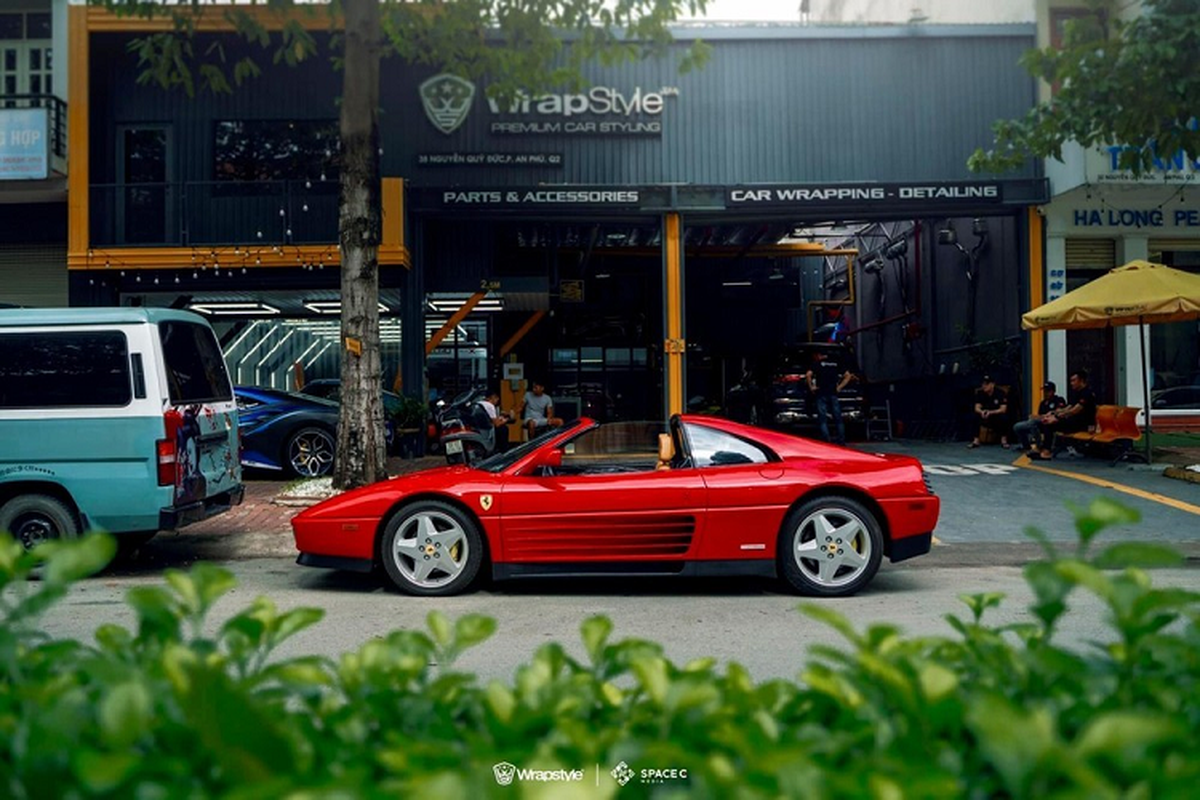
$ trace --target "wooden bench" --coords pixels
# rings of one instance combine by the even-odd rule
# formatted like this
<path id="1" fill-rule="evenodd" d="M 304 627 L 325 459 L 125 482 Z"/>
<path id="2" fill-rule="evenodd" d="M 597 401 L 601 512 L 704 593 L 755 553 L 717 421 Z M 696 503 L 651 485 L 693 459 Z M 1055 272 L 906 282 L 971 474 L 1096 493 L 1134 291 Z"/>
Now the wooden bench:
<path id="1" fill-rule="evenodd" d="M 1055 453 L 1067 440 L 1079 442 L 1086 446 L 1095 445 L 1109 447 L 1116 454 L 1112 461 L 1113 465 L 1124 458 L 1134 455 L 1133 445 L 1141 439 L 1142 433 L 1137 424 L 1138 407 L 1107 405 L 1098 405 L 1095 424 L 1085 431 L 1055 434 Z"/>

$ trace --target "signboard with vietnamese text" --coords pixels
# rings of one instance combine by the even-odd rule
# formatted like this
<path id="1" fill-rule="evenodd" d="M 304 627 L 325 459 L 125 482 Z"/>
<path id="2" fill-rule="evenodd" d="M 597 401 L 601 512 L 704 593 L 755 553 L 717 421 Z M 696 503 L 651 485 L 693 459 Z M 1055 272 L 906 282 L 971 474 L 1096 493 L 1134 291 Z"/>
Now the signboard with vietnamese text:
<path id="1" fill-rule="evenodd" d="M 0 180 L 32 180 L 47 179 L 49 172 L 49 157 L 48 114 L 45 108 L 0 109 Z"/>

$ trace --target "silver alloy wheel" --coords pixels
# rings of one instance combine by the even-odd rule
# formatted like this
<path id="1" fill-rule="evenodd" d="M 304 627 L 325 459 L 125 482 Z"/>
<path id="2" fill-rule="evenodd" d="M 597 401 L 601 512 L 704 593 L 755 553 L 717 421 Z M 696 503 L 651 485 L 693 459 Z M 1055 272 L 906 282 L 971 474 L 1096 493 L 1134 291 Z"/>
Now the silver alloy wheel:
<path id="1" fill-rule="evenodd" d="M 301 477 L 319 477 L 325 475 L 332 469 L 335 445 L 330 435 L 323 430 L 312 428 L 302 430 L 291 439 L 288 446 L 288 454 L 289 464 L 294 472 Z"/>
<path id="2" fill-rule="evenodd" d="M 833 507 L 815 510 L 803 519 L 792 536 L 793 556 L 800 570 L 808 579 L 823 587 L 836 588 L 852 583 L 870 566 L 872 553 L 872 540 L 865 521 L 852 511 L 842 508 Z"/>
<path id="3" fill-rule="evenodd" d="M 392 557 L 395 565 L 404 579 L 417 587 L 435 590 L 457 579 L 470 559 L 470 545 L 465 531 L 453 517 L 440 511 L 430 509 L 419 511 L 404 521 L 395 536 Z"/>

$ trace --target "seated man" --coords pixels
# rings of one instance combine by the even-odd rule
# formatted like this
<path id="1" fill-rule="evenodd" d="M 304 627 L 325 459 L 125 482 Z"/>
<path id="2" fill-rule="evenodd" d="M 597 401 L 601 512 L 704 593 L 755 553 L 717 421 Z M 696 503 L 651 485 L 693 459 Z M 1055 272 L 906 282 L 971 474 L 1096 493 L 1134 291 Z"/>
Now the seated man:
<path id="1" fill-rule="evenodd" d="M 1036 413 L 1031 415 L 1028 419 L 1017 423 L 1013 427 L 1013 432 L 1022 450 L 1028 451 L 1031 456 L 1041 451 L 1043 441 L 1041 419 L 1067 406 L 1065 398 L 1056 394 L 1056 384 L 1050 380 L 1042 385 L 1043 396 Z"/>
<path id="2" fill-rule="evenodd" d="M 974 412 L 979 419 L 980 433 L 985 429 L 992 430 L 1000 436 L 1001 446 L 1006 449 L 1009 447 L 1008 438 L 1008 413 L 1007 397 L 1004 391 L 998 388 L 990 375 L 983 375 L 980 388 L 975 393 Z M 978 448 L 981 443 L 981 436 L 977 434 L 967 448 Z"/>
<path id="3" fill-rule="evenodd" d="M 553 402 L 549 395 L 545 394 L 545 389 L 543 384 L 533 380 L 531 391 L 527 391 L 522 402 L 519 412 L 530 439 L 541 429 L 549 427 L 560 427 L 563 423 L 562 419 L 553 416 Z"/>
<path id="4" fill-rule="evenodd" d="M 1073 433 L 1087 430 L 1095 425 L 1097 409 L 1096 395 L 1088 386 L 1088 374 L 1086 370 L 1081 369 L 1071 374 L 1069 381 L 1070 389 L 1067 406 L 1042 417 L 1040 421 L 1043 440 L 1040 453 L 1029 457 L 1044 460 L 1052 459 L 1052 452 L 1049 446 L 1055 433 Z"/>
<path id="5" fill-rule="evenodd" d="M 490 419 L 495 431 L 495 452 L 502 452 L 508 449 L 509 438 L 507 425 L 515 420 L 515 415 L 499 411 L 500 395 L 495 391 L 490 391 L 481 404 Z"/>

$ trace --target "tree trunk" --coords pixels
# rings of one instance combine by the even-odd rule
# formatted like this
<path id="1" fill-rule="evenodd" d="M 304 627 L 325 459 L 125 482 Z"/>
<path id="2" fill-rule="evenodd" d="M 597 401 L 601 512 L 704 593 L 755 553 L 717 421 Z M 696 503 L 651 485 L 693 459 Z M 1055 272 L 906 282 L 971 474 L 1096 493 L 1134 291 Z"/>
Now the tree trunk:
<path id="1" fill-rule="evenodd" d="M 340 114 L 341 149 L 339 227 L 341 263 L 341 396 L 334 487 L 346 489 L 369 484 L 387 477 L 383 418 L 378 301 L 379 294 L 378 255 L 381 226 L 378 106 L 382 30 L 378 0 L 343 0 L 345 27 L 342 103 Z"/>

